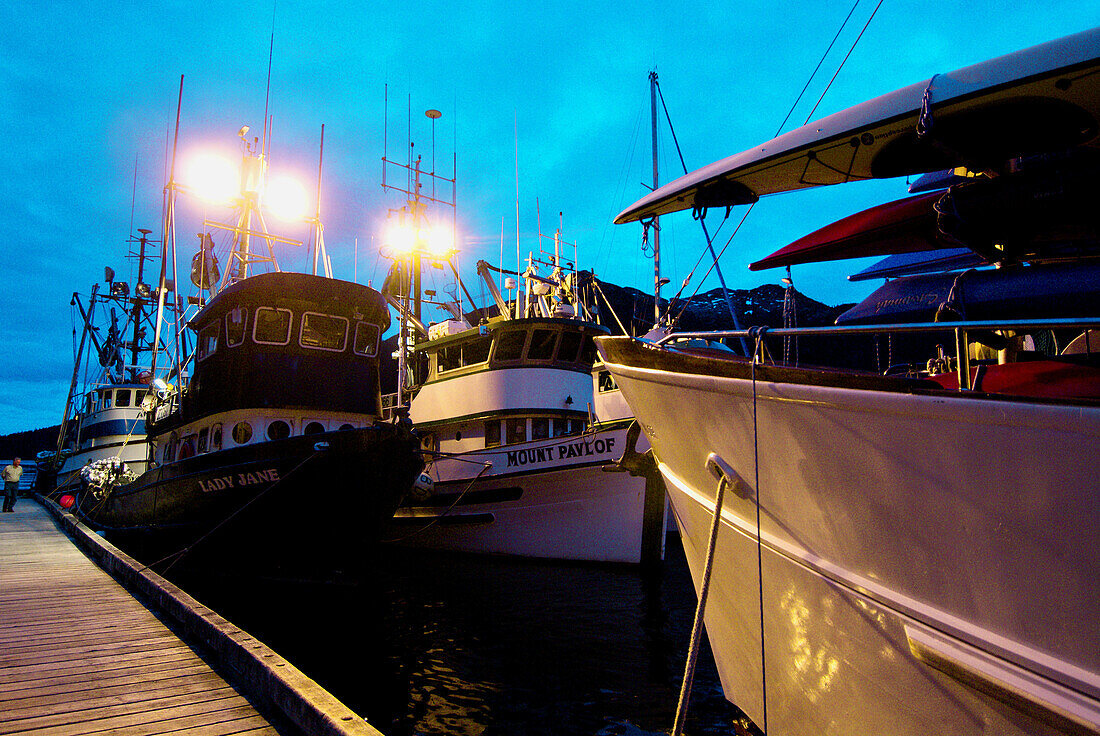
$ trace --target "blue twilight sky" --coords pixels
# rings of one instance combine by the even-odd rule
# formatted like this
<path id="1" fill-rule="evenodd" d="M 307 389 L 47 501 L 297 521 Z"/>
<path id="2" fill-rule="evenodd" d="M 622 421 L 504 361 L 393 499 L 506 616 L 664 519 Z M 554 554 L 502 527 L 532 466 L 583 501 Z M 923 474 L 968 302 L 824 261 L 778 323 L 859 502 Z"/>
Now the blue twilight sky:
<path id="1" fill-rule="evenodd" d="M 71 293 L 87 294 L 107 264 L 132 282 L 124 241 L 139 226 L 159 232 L 166 141 L 175 113 L 180 75 L 185 75 L 180 141 L 180 158 L 207 147 L 236 156 L 240 125 L 261 131 L 273 13 L 270 172 L 296 176 L 315 188 L 320 127 L 325 124 L 323 221 L 336 276 L 379 285 L 387 264 L 376 252 L 387 210 L 401 203 L 380 188 L 385 122 L 389 118 L 389 155 L 401 159 L 412 119 L 412 140 L 430 165 L 433 131 L 424 109 L 443 111 L 435 126 L 436 169 L 447 173 L 457 153 L 459 242 L 466 268 L 480 257 L 495 263 L 516 264 L 517 158 L 519 227 L 523 253 L 535 246 L 537 198 L 544 232 L 552 232 L 562 211 L 566 237 L 579 243 L 578 264 L 615 283 L 651 290 L 653 266 L 640 250 L 640 225 L 612 226 L 613 216 L 646 192 L 640 183 L 651 180 L 648 72 L 655 68 L 685 158 L 691 170 L 771 138 L 852 5 L 805 0 L 683 3 L 631 2 L 463 2 L 375 3 L 320 0 L 239 0 L 217 4 L 162 0 L 102 2 L 9 0 L 0 6 L 0 236 L 6 276 L 0 300 L 0 434 L 59 422 L 75 353 Z M 817 110 L 815 118 L 944 72 L 1100 24 L 1096 0 L 1000 1 L 886 0 Z M 747 272 L 746 264 L 841 216 L 904 195 L 904 182 L 871 182 L 769 198 L 758 205 L 721 262 L 731 287 L 750 288 L 782 274 Z M 676 287 L 699 257 L 703 243 L 697 224 L 686 214 L 663 219 L 663 270 Z M 865 263 L 796 268 L 796 286 L 828 304 L 859 299 L 874 287 L 843 280 Z M 876 5 L 863 0 L 785 129 L 801 125 Z M 181 202 L 177 225 L 181 269 L 188 262 L 204 212 L 193 203 Z M 683 172 L 666 131 L 661 152 L 662 182 Z M 284 267 L 302 267 L 305 249 L 284 250 Z M 732 228 L 728 224 L 716 240 L 721 247 Z M 701 290 L 718 285 L 713 275 Z"/>

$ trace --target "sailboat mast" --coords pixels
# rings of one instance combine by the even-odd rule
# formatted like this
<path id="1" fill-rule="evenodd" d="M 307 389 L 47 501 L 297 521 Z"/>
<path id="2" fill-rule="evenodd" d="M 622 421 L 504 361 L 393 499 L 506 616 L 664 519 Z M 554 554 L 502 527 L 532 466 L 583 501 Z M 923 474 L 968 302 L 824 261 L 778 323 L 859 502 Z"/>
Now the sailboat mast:
<path id="1" fill-rule="evenodd" d="M 659 186 L 658 149 L 657 134 L 657 71 L 651 71 L 649 76 L 651 97 L 652 151 L 653 183 L 652 187 L 655 192 Z M 658 224 L 658 219 L 655 215 L 652 222 L 652 230 L 654 262 L 654 291 L 655 301 L 654 306 L 655 324 L 659 322 L 661 313 L 660 302 L 661 281 L 660 274 L 660 232 Z"/>

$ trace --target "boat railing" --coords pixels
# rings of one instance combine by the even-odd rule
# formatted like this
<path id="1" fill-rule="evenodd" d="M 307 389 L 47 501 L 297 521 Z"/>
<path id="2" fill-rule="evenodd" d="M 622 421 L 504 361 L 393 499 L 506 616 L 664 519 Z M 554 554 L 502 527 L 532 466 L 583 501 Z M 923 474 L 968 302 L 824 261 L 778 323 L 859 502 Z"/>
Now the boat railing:
<path id="1" fill-rule="evenodd" d="M 1084 318 L 1008 319 L 998 320 L 968 320 L 937 322 L 843 325 L 774 328 L 768 327 L 753 327 L 739 330 L 693 331 L 674 332 L 650 341 L 660 346 L 680 340 L 716 341 L 726 338 L 749 340 L 753 343 L 753 356 L 762 356 L 765 338 L 830 337 L 914 333 L 953 332 L 956 359 L 961 388 L 971 388 L 968 332 L 1010 330 L 1024 333 L 1044 330 L 1067 329 L 1087 331 L 1100 326 L 1100 316 Z"/>
<path id="2" fill-rule="evenodd" d="M 659 345 L 675 340 L 688 338 L 710 340 L 729 338 L 784 337 L 845 335 L 885 333 L 945 332 L 955 330 L 1025 330 L 1089 328 L 1100 326 L 1100 316 L 1091 318 L 963 321 L 928 323 L 915 323 L 848 325 L 783 328 L 755 327 L 739 330 L 699 331 L 673 332 L 652 342 Z"/>

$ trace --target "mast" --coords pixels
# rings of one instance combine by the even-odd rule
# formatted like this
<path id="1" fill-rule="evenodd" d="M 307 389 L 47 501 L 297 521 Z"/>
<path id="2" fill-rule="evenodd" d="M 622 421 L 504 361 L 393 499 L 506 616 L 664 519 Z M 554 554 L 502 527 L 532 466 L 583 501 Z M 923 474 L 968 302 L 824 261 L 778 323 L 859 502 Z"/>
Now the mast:
<path id="1" fill-rule="evenodd" d="M 659 186 L 657 123 L 657 71 L 651 71 L 649 75 L 651 98 L 652 152 L 652 161 L 653 181 L 652 188 L 655 192 Z M 655 301 L 654 305 L 655 325 L 659 322 L 661 313 L 660 304 L 661 281 L 660 272 L 660 232 L 658 219 L 655 215 L 652 221 L 654 265 L 654 291 Z"/>
<path id="2" fill-rule="evenodd" d="M 63 448 L 72 406 L 72 401 L 79 375 L 86 339 L 91 331 L 91 326 L 86 315 L 81 308 L 81 313 L 85 323 L 78 349 L 62 421 L 60 426 L 55 458 L 55 463 L 60 467 L 60 454 Z M 99 289 L 99 283 L 93 284 L 89 305 L 89 312 L 94 309 Z M 73 293 L 72 303 L 79 307 L 79 294 Z"/>
<path id="3" fill-rule="evenodd" d="M 314 230 L 314 242 L 312 274 L 317 276 L 318 270 L 318 260 L 321 260 L 326 276 L 331 278 L 332 274 L 324 244 L 321 214 L 322 174 L 324 136 L 324 124 L 321 124 L 320 147 L 318 164 L 316 210 L 313 222 Z"/>
<path id="4" fill-rule="evenodd" d="M 456 186 L 457 156 L 450 179 L 435 172 L 435 121 L 442 117 L 442 112 L 433 108 L 425 111 L 425 116 L 432 121 L 432 170 L 426 173 L 422 168 L 422 155 L 412 156 L 414 145 L 411 139 L 411 94 L 409 108 L 409 140 L 407 149 L 408 161 L 404 164 L 394 161 L 384 154 L 382 161 L 382 191 L 392 190 L 404 195 L 404 206 L 389 211 L 390 218 L 396 215 L 398 229 L 402 232 L 401 239 L 406 241 L 407 253 L 398 248 L 394 256 L 396 273 L 403 273 L 402 284 L 408 279 L 408 285 L 399 299 L 401 319 L 398 352 L 398 406 L 403 406 L 405 398 L 413 388 L 407 382 L 408 349 L 411 336 L 410 325 L 422 327 L 421 319 L 423 302 L 422 269 L 425 260 L 434 263 L 451 260 L 453 252 L 442 256 L 433 250 L 428 241 L 432 236 L 428 212 L 429 206 L 437 204 L 451 208 L 453 214 L 456 210 Z M 390 183 L 386 170 L 392 166 L 405 170 L 406 182 L 404 187 Z M 452 233 L 457 217 L 452 214 Z M 444 193 L 437 193 L 437 184 L 444 189 Z M 430 182 L 430 188 L 424 188 L 425 181 Z M 450 198 L 445 195 L 448 186 Z"/>
<path id="5" fill-rule="evenodd" d="M 156 376 L 157 356 L 159 351 L 162 323 L 164 317 L 167 288 L 167 251 L 169 238 L 173 237 L 175 196 L 176 192 L 175 168 L 182 103 L 184 76 L 181 74 L 174 134 L 168 180 L 165 189 L 167 193 L 163 223 L 159 277 L 158 282 L 157 311 L 150 371 L 155 380 Z"/>

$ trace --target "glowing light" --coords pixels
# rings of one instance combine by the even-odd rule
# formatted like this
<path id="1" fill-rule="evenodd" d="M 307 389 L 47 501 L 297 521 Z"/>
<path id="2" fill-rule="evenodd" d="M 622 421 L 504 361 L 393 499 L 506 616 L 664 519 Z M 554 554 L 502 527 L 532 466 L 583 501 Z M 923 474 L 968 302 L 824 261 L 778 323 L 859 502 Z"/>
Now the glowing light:
<path id="1" fill-rule="evenodd" d="M 387 233 L 387 244 L 397 252 L 406 255 L 414 253 L 420 253 L 431 258 L 442 259 L 449 258 L 453 253 L 454 239 L 453 232 L 446 227 L 428 228 L 413 227 L 405 224 L 391 226 Z"/>
<path id="2" fill-rule="evenodd" d="M 412 252 L 414 248 L 415 242 L 414 230 L 404 225 L 395 225 L 388 231 L 388 244 L 401 253 L 407 254 Z"/>
<path id="3" fill-rule="evenodd" d="M 453 250 L 454 242 L 453 232 L 448 228 L 444 226 L 439 226 L 425 233 L 429 252 L 432 255 L 441 258 L 447 258 Z"/>
<path id="4" fill-rule="evenodd" d="M 288 220 L 300 220 L 305 218 L 307 214 L 307 196 L 303 187 L 295 180 L 285 177 L 278 177 L 270 180 L 267 184 L 264 196 L 264 203 L 273 214 L 281 219 Z"/>
<path id="5" fill-rule="evenodd" d="M 237 168 L 232 162 L 215 154 L 201 153 L 192 158 L 185 166 L 183 182 L 198 196 L 208 201 L 218 203 L 227 203 L 239 196 L 239 177 Z"/>

